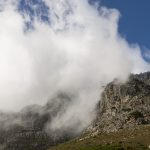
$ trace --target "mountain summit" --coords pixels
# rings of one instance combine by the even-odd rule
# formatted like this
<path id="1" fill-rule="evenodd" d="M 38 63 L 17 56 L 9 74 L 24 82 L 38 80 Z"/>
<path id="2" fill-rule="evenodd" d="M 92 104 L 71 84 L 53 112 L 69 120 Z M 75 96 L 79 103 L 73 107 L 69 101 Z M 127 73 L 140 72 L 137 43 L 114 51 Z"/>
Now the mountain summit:
<path id="1" fill-rule="evenodd" d="M 116 132 L 120 129 L 128 128 L 128 129 L 137 127 L 135 126 L 141 125 L 150 124 L 150 72 L 146 72 L 148 73 L 144 73 L 136 75 L 130 75 L 128 82 L 122 84 L 115 80 L 107 85 L 105 88 L 104 92 L 102 93 L 102 97 L 97 107 L 97 112 L 98 114 L 96 119 L 92 126 L 88 129 L 92 132 Z"/>

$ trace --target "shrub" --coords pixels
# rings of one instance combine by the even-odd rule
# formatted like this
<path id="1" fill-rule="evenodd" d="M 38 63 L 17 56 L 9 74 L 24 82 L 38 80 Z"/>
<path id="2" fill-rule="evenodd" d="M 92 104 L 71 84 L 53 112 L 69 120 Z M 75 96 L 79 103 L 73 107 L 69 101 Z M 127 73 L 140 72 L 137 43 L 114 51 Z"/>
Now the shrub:
<path id="1" fill-rule="evenodd" d="M 143 114 L 142 113 L 138 111 L 135 111 L 131 113 L 130 112 L 129 117 L 134 117 L 135 119 L 142 118 L 143 118 Z"/>

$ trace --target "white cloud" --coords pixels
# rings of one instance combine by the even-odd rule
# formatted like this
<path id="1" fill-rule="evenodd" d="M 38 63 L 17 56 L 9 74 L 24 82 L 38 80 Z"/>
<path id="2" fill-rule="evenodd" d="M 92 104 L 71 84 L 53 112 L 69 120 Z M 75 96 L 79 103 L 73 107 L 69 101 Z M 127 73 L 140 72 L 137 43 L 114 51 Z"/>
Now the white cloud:
<path id="1" fill-rule="evenodd" d="M 54 96 L 59 92 L 63 92 L 69 94 L 74 95 L 71 105 L 67 106 L 65 112 L 58 115 L 53 121 L 50 128 L 56 129 L 68 127 L 69 123 L 73 128 L 75 124 L 81 124 L 75 128 L 79 131 L 89 124 L 93 117 L 94 113 L 94 109 L 100 97 L 101 86 L 105 85 L 115 78 L 125 81 L 127 78 L 130 72 L 141 72 L 150 70 L 150 64 L 146 63 L 141 56 L 139 47 L 135 46 L 129 45 L 127 41 L 120 36 L 118 32 L 118 26 L 119 12 L 114 9 L 102 8 L 98 11 L 94 6 L 90 6 L 86 0 L 45 0 L 46 3 L 50 8 L 51 25 L 45 24 L 38 20 L 34 21 L 35 30 L 27 33 L 23 33 L 24 24 L 24 20 L 20 14 L 14 9 L 14 5 L 10 5 L 0 13 L 0 69 L 1 73 L 0 78 L 0 109 L 16 111 L 27 105 L 35 103 L 38 104 L 44 104 L 49 99 Z"/>
<path id="2" fill-rule="evenodd" d="M 143 54 L 146 59 L 150 61 L 150 50 L 146 48 L 144 48 L 144 54 Z"/>

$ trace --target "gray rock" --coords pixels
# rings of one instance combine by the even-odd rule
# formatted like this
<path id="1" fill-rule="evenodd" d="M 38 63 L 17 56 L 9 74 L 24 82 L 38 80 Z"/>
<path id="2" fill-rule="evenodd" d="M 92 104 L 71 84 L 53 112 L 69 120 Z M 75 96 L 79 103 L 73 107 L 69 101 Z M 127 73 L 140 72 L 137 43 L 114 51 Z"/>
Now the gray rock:
<path id="1" fill-rule="evenodd" d="M 72 133 L 68 132 L 65 130 L 57 131 L 53 131 L 49 130 L 48 134 L 45 128 L 48 123 L 50 124 L 53 117 L 54 117 L 61 111 L 63 111 L 66 106 L 70 101 L 70 99 L 67 95 L 63 94 L 59 94 L 58 96 L 54 98 L 56 103 L 53 102 L 55 101 L 50 101 L 44 106 L 33 105 L 25 108 L 20 112 L 18 113 L 10 113 L 6 114 L 1 112 L 0 115 L 0 150 L 45 150 L 51 146 L 55 145 L 62 142 L 66 141 L 74 136 Z"/>
<path id="2" fill-rule="evenodd" d="M 146 72 L 148 73 L 144 73 L 137 75 L 131 75 L 129 78 L 128 82 L 127 82 L 123 84 L 120 83 L 115 80 L 107 85 L 102 95 L 102 97 L 97 107 L 97 117 L 94 122 L 87 130 L 87 132 L 115 132 L 121 129 L 128 128 L 128 129 L 132 129 L 139 125 L 144 124 L 150 124 L 150 72 Z"/>

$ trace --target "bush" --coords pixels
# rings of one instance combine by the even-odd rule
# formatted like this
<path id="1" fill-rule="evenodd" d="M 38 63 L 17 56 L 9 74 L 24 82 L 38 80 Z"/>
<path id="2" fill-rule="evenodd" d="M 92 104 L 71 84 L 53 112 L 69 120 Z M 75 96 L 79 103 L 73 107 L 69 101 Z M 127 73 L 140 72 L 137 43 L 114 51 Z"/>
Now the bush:
<path id="1" fill-rule="evenodd" d="M 138 111 L 135 111 L 131 113 L 130 112 L 129 117 L 134 117 L 135 119 L 142 118 L 143 118 L 143 114 L 142 113 Z"/>

